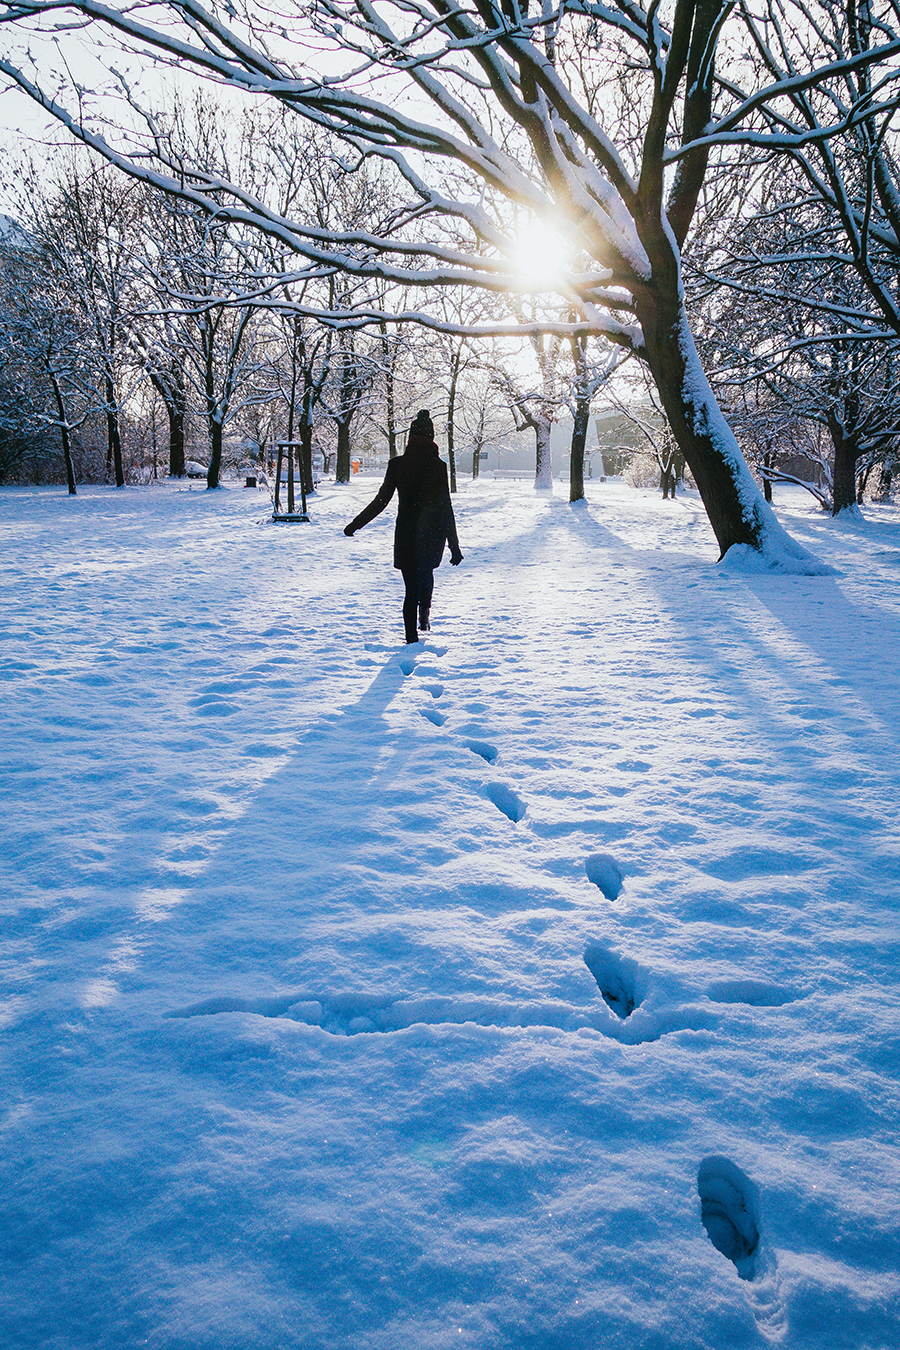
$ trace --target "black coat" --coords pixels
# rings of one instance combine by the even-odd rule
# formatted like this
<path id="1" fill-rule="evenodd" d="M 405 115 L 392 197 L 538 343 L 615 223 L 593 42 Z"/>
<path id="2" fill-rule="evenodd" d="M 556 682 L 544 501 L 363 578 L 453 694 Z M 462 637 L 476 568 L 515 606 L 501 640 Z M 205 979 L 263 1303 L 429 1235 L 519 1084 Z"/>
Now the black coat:
<path id="1" fill-rule="evenodd" d="M 452 554 L 460 551 L 448 483 L 447 467 L 440 458 L 436 443 L 424 437 L 411 436 L 404 454 L 389 461 L 384 481 L 376 496 L 347 527 L 348 532 L 353 532 L 367 524 L 387 507 L 395 491 L 398 495 L 398 507 L 394 539 L 393 567 L 400 569 L 433 569 L 439 566 L 445 546 L 449 542 Z"/>

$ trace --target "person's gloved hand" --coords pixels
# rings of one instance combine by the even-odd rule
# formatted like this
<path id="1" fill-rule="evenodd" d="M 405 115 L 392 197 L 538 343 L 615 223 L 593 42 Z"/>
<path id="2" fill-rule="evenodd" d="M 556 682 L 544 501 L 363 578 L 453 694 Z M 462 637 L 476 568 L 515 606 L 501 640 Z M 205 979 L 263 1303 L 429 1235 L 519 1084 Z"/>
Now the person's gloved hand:
<path id="1" fill-rule="evenodd" d="M 451 553 L 450 560 L 452 566 L 458 566 L 463 561 L 463 557 L 462 553 L 458 551 Z"/>
<path id="2" fill-rule="evenodd" d="M 343 533 L 348 537 L 353 537 L 355 531 L 352 525 L 348 525 L 344 528 Z"/>

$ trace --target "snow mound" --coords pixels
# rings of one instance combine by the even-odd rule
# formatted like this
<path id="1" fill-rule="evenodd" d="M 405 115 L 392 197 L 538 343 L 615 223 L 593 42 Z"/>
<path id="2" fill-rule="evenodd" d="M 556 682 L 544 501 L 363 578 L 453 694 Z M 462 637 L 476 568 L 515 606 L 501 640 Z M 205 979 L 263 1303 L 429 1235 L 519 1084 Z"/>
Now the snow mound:
<path id="1" fill-rule="evenodd" d="M 744 544 L 731 545 L 720 561 L 719 568 L 739 574 L 773 574 L 811 576 L 835 576 L 835 569 L 819 560 L 811 553 L 794 542 L 785 532 L 781 531 L 784 539 L 779 541 L 787 546 L 778 548 L 771 546 L 761 551 Z"/>

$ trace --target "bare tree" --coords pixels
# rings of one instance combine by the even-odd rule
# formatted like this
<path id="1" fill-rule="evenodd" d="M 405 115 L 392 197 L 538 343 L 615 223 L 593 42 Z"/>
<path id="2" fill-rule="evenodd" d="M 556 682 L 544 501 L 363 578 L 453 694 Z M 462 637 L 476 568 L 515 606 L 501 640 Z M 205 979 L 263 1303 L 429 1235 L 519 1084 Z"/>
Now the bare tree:
<path id="1" fill-rule="evenodd" d="M 351 472 L 351 431 L 354 421 L 371 386 L 375 370 L 374 364 L 360 348 L 360 337 L 351 328 L 339 331 L 331 365 L 331 377 L 328 386 L 323 393 L 323 401 L 334 423 L 337 434 L 337 447 L 335 481 L 339 483 L 349 483 Z"/>
<path id="2" fill-rule="evenodd" d="M 131 313 L 136 295 L 136 242 L 142 195 L 137 187 L 110 173 L 107 166 L 68 156 L 60 172 L 49 177 L 32 162 L 22 174 L 19 198 L 23 224 L 43 258 L 43 265 L 55 274 L 57 289 L 67 297 L 66 309 L 77 313 L 82 334 L 81 370 L 83 380 L 93 375 L 91 398 L 105 421 L 107 476 L 112 475 L 118 488 L 125 485 L 121 430 L 123 404 L 135 379 L 128 351 Z M 55 386 L 61 429 L 69 423 L 60 401 L 61 390 Z M 52 382 L 54 358 L 47 356 L 47 371 Z"/>
<path id="3" fill-rule="evenodd" d="M 786 263 L 815 258 L 828 264 L 853 265 L 870 302 L 847 307 L 847 319 L 876 321 L 900 337 L 900 299 L 895 282 L 900 258 L 900 180 L 893 123 L 898 107 L 896 58 L 900 49 L 900 8 L 896 0 L 785 0 L 778 6 L 741 0 L 736 13 L 751 43 L 754 63 L 779 92 L 778 101 L 760 100 L 756 111 L 769 136 L 758 137 L 763 144 L 770 138 L 793 163 L 801 179 L 806 199 L 825 209 L 814 238 L 798 236 Z M 799 79 L 796 73 L 813 38 L 821 70 L 815 82 Z M 842 134 L 834 138 L 823 133 L 838 115 Z"/>
<path id="4" fill-rule="evenodd" d="M 179 0 L 141 10 L 109 8 L 98 0 L 1 0 L 0 19 L 21 29 L 34 22 L 54 25 L 60 40 L 76 41 L 70 15 L 83 15 L 114 31 L 132 48 L 280 103 L 342 138 L 350 154 L 374 154 L 393 165 L 404 194 L 391 216 L 375 227 L 329 235 L 283 215 L 246 189 L 172 163 L 165 140 L 149 121 L 151 164 L 134 153 L 135 126 L 115 144 L 49 95 L 20 58 L 0 60 L 0 70 L 127 172 L 166 185 L 216 214 L 256 224 L 315 267 L 417 287 L 466 284 L 497 292 L 550 290 L 580 314 L 579 324 L 548 325 L 559 336 L 596 333 L 638 354 L 650 369 L 671 427 L 696 480 L 723 554 L 736 543 L 762 551 L 774 565 L 804 568 L 816 565 L 779 527 L 754 483 L 700 365 L 685 308 L 680 261 L 714 145 L 766 139 L 775 149 L 841 134 L 894 71 L 886 63 L 900 50 L 900 37 L 889 5 L 862 44 L 839 56 L 814 44 L 772 78 L 757 59 L 716 74 L 716 48 L 733 12 L 729 0 L 677 0 L 668 28 L 655 2 L 646 9 L 630 0 L 607 6 L 586 1 L 533 13 L 517 0 L 496 7 L 490 0 L 407 0 L 394 6 L 366 0 L 320 0 L 313 10 L 296 12 L 289 37 L 285 16 L 251 0 L 204 9 L 196 0 Z M 575 253 L 592 259 L 588 273 L 562 269 L 553 283 L 528 280 L 514 265 L 513 210 L 529 211 L 556 227 Z M 785 99 L 847 76 L 855 90 L 849 105 L 821 100 L 811 131 L 780 116 Z M 627 69 L 627 99 L 612 97 Z M 852 82 L 866 70 L 874 72 L 864 88 Z M 415 318 L 434 324 L 424 308 Z"/>
<path id="5" fill-rule="evenodd" d="M 153 194 L 153 209 L 144 232 L 146 276 L 153 280 L 153 295 L 138 311 L 141 327 L 152 322 L 163 359 L 155 359 L 153 345 L 149 349 L 147 369 L 165 403 L 170 421 L 170 436 L 182 435 L 189 388 L 207 428 L 210 450 L 206 485 L 213 489 L 220 484 L 225 430 L 249 403 L 271 400 L 275 392 L 267 382 L 265 357 L 259 349 L 261 308 L 256 296 L 246 294 L 246 280 L 269 265 L 264 238 L 256 231 L 243 230 L 223 213 L 211 216 L 204 207 L 156 189 Z M 253 123 L 234 121 L 210 100 L 198 98 L 190 108 L 176 103 L 168 140 L 172 157 L 204 166 L 205 173 L 227 175 L 233 167 L 252 169 L 255 140 Z"/>
<path id="6" fill-rule="evenodd" d="M 598 391 L 612 376 L 623 358 L 621 349 L 607 347 L 601 356 L 590 354 L 588 338 L 581 334 L 570 337 L 572 376 L 568 403 L 573 420 L 573 428 L 570 449 L 570 502 L 583 500 L 585 496 L 584 483 L 584 469 L 591 405 Z"/>
<path id="7" fill-rule="evenodd" d="M 97 373 L 89 368 L 93 350 L 92 331 L 85 321 L 84 311 L 73 293 L 69 268 L 60 269 L 57 250 L 47 251 L 40 239 L 18 227 L 5 236 L 0 251 L 0 326 L 5 366 L 15 372 L 13 401 L 20 418 L 27 408 L 30 425 L 21 429 L 29 439 L 38 438 L 40 424 L 58 429 L 68 493 L 76 496 L 76 476 L 73 452 L 73 434 L 83 425 L 96 401 L 91 399 Z M 43 384 L 52 401 L 33 390 L 33 382 Z"/>
<path id="8" fill-rule="evenodd" d="M 552 457 L 551 442 L 552 428 L 566 404 L 566 389 L 563 375 L 564 339 L 560 334 L 546 335 L 540 332 L 531 334 L 529 345 L 535 362 L 537 379 L 527 384 L 525 376 L 510 370 L 509 365 L 497 372 L 496 380 L 519 431 L 531 429 L 535 437 L 535 488 L 552 490 Z"/>
<path id="9" fill-rule="evenodd" d="M 801 184 L 781 167 L 766 165 L 756 182 L 754 210 L 744 210 L 727 233 L 727 245 L 714 236 L 707 250 L 696 249 L 688 274 L 702 333 L 701 348 L 716 374 L 715 383 L 733 421 L 757 447 L 757 467 L 764 481 L 801 481 L 835 514 L 855 507 L 859 495 L 858 472 L 870 472 L 873 465 L 892 453 L 900 427 L 896 373 L 898 340 L 871 303 L 871 295 L 842 244 L 839 221 L 821 201 L 791 190 Z M 816 422 L 828 432 L 831 447 L 823 450 L 819 436 L 803 436 L 818 467 L 815 480 L 806 479 L 798 467 L 784 472 L 784 452 L 795 448 L 797 422 Z"/>

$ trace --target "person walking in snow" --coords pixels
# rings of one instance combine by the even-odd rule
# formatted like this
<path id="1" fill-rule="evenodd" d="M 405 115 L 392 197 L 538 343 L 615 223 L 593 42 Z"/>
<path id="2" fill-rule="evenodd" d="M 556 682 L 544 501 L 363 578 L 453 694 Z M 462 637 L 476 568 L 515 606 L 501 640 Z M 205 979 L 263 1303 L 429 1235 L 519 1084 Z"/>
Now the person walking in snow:
<path id="1" fill-rule="evenodd" d="M 440 565 L 445 547 L 449 543 L 451 566 L 463 562 L 449 490 L 446 464 L 441 460 L 434 439 L 434 428 L 428 410 L 420 410 L 411 425 L 405 453 L 389 461 L 384 481 L 376 496 L 343 530 L 349 538 L 385 509 L 396 491 L 398 495 L 398 508 L 394 537 L 393 566 L 401 572 L 405 586 L 403 616 L 407 643 L 418 642 L 417 621 L 419 631 L 429 631 L 435 568 Z"/>

